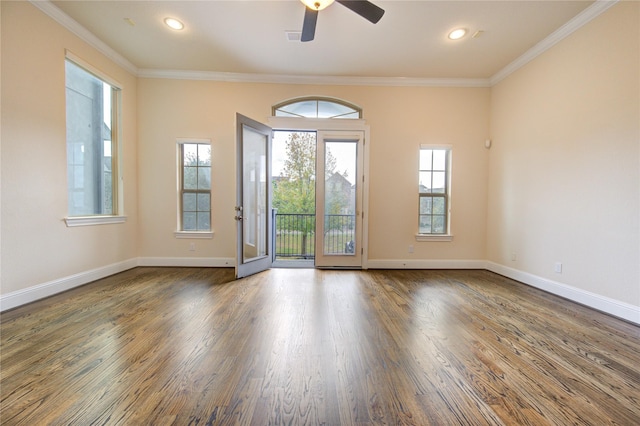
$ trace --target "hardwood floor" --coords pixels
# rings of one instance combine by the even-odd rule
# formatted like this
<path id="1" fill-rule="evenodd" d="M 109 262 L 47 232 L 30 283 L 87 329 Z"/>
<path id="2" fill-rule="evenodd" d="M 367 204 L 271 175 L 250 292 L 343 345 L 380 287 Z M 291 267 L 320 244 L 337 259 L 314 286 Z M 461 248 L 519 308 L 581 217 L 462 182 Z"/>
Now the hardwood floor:
<path id="1" fill-rule="evenodd" d="M 400 424 L 429 425 L 489 425 L 640 424 L 640 328 L 486 271 L 336 271 L 305 269 L 276 269 L 234 282 L 231 269 L 163 268 L 137 268 L 54 297 L 1 314 L 1 424 L 6 425 L 89 425 L 322 424 L 331 425 Z"/>

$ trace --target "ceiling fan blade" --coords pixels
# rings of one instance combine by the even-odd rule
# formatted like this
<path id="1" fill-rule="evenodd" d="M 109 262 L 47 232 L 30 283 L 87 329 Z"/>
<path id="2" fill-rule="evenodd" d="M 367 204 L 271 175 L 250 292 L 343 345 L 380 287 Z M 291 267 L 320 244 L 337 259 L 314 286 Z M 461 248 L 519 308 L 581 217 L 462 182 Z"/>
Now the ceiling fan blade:
<path id="1" fill-rule="evenodd" d="M 301 37 L 302 42 L 312 41 L 314 39 L 317 20 L 318 15 L 318 11 L 306 7 L 305 12 Z"/>
<path id="2" fill-rule="evenodd" d="M 337 2 L 351 10 L 366 19 L 375 24 L 381 19 L 385 12 L 383 9 L 377 6 L 369 1 L 365 0 L 336 0 Z"/>

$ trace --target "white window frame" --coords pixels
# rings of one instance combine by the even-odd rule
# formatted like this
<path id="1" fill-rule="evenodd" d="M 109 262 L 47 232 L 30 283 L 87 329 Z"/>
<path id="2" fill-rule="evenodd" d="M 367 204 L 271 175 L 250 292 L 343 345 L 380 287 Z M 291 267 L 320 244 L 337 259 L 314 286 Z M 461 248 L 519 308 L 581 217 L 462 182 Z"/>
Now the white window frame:
<path id="1" fill-rule="evenodd" d="M 183 155 L 183 145 L 188 144 L 205 144 L 211 146 L 212 158 L 213 163 L 213 152 L 211 139 L 191 138 L 178 138 L 176 142 L 177 150 L 177 229 L 174 233 L 175 238 L 180 239 L 212 239 L 214 234 L 212 216 L 210 216 L 210 230 L 208 231 L 201 231 L 183 230 L 182 220 L 183 214 Z M 212 201 L 212 188 L 209 189 L 210 201 Z M 210 210 L 210 215 L 212 214 L 211 208 Z"/>
<path id="2" fill-rule="evenodd" d="M 362 119 L 362 108 L 347 101 L 336 98 L 319 96 L 307 96 L 305 97 L 300 97 L 287 100 L 272 106 L 272 117 L 291 118 L 333 119 L 338 119 L 357 120 Z M 352 110 L 332 116 L 320 117 L 320 102 L 327 104 L 333 104 Z M 315 103 L 316 107 L 314 115 L 299 114 L 291 111 L 287 111 L 286 108 L 301 103 Z M 357 113 L 357 117 L 352 116 Z"/>
<path id="3" fill-rule="evenodd" d="M 453 152 L 452 145 L 434 144 L 421 144 L 418 153 L 420 155 L 422 150 L 447 150 L 445 185 L 445 193 L 444 193 L 446 213 L 446 228 L 445 233 L 420 233 L 420 199 L 424 194 L 420 192 L 418 187 L 418 212 L 417 216 L 418 222 L 418 231 L 415 236 L 416 241 L 420 242 L 429 241 L 453 241 L 453 236 L 451 232 L 451 180 L 452 172 L 451 174 Z M 421 170 L 418 160 L 418 176 Z"/>
<path id="4" fill-rule="evenodd" d="M 73 227 L 95 225 L 124 223 L 127 219 L 124 213 L 124 197 L 122 173 L 122 127 L 121 123 L 122 117 L 122 85 L 118 82 L 82 59 L 69 50 L 65 50 L 65 62 L 70 61 L 92 75 L 108 84 L 112 87 L 112 144 L 111 148 L 112 162 L 112 188 L 113 210 L 113 214 L 106 214 L 79 216 L 73 216 L 69 215 L 63 219 L 68 227 Z"/>

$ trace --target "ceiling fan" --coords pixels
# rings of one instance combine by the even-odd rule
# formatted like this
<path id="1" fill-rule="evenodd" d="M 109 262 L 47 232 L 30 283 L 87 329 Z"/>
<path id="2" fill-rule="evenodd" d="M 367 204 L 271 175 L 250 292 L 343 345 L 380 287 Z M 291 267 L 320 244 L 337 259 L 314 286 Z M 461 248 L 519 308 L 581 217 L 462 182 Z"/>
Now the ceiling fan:
<path id="1" fill-rule="evenodd" d="M 318 13 L 321 10 L 332 4 L 334 0 L 301 0 L 306 6 L 301 37 L 302 42 L 312 41 L 314 39 Z M 375 24 L 381 19 L 385 12 L 383 9 L 366 0 L 335 0 L 336 1 L 364 18 Z"/>

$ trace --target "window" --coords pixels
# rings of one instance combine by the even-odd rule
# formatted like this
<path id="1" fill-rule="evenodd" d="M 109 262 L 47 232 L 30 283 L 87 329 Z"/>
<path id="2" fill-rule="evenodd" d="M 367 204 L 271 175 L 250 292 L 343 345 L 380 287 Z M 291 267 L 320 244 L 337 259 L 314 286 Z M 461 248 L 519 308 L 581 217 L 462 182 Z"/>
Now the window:
<path id="1" fill-rule="evenodd" d="M 419 235 L 449 235 L 449 207 L 450 163 L 451 149 L 447 147 L 439 147 L 427 145 L 423 145 L 420 150 L 419 175 Z"/>
<path id="2" fill-rule="evenodd" d="M 211 232 L 211 148 L 210 141 L 205 142 L 189 140 L 187 141 L 179 141 L 180 174 L 179 178 L 180 186 L 179 202 L 180 206 L 179 223 L 179 230 L 189 232 Z"/>
<path id="3" fill-rule="evenodd" d="M 282 117 L 326 118 L 349 119 L 358 119 L 362 117 L 362 109 L 356 106 L 340 100 L 329 98 L 297 98 L 299 99 L 290 100 L 276 105 L 272 107 L 273 116 Z"/>
<path id="4" fill-rule="evenodd" d="M 67 165 L 68 217 L 109 216 L 118 215 L 118 177 L 117 160 L 118 150 L 117 131 L 119 114 L 118 110 L 120 89 L 98 77 L 93 73 L 67 58 L 65 62 Z"/>

